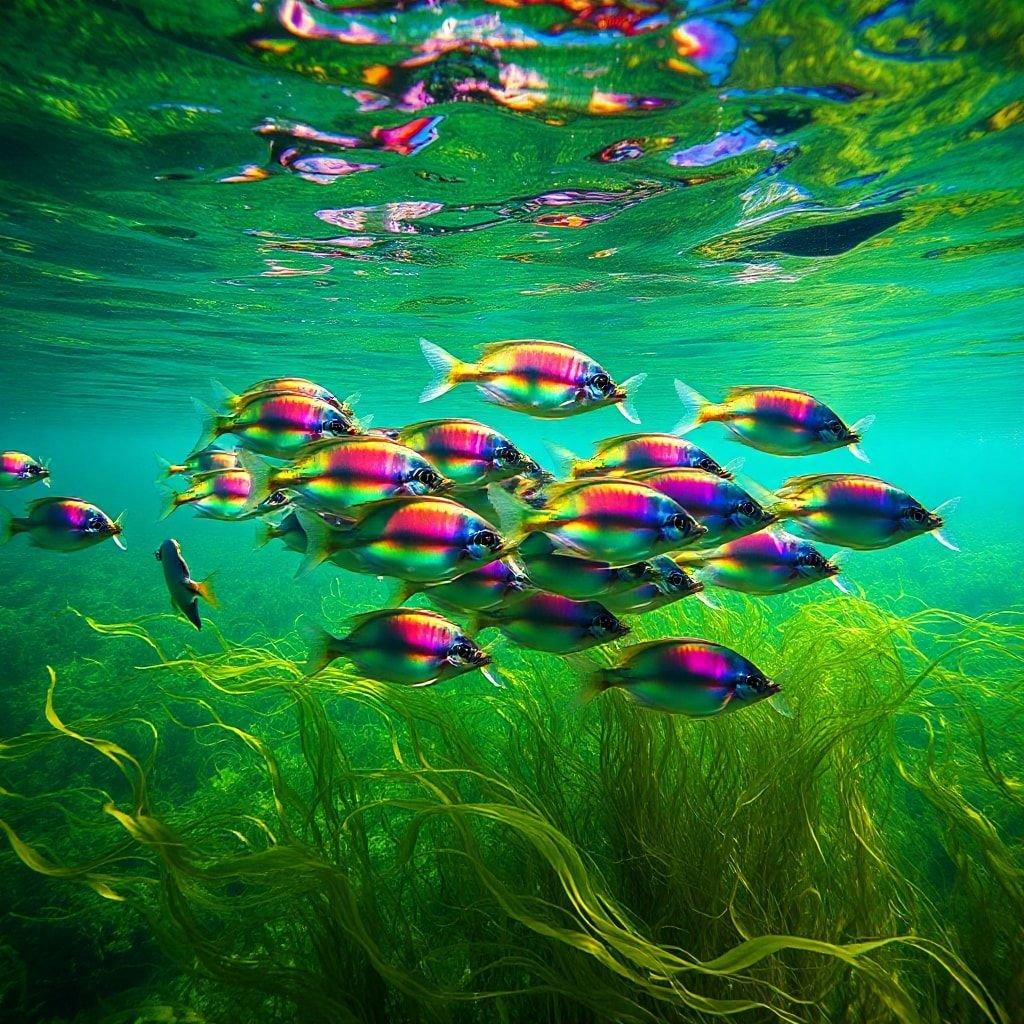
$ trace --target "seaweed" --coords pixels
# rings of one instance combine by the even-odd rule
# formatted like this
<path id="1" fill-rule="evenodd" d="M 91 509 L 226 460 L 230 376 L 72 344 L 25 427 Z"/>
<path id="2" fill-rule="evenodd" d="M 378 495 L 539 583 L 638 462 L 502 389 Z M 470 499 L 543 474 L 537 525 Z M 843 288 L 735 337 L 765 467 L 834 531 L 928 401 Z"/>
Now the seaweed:
<path id="1" fill-rule="evenodd" d="M 728 613 L 667 609 L 639 621 L 637 634 L 705 631 L 758 658 L 784 686 L 795 716 L 784 720 L 763 706 L 719 720 L 691 721 L 647 712 L 613 691 L 585 708 L 576 702 L 574 674 L 560 662 L 519 653 L 505 659 L 510 688 L 500 692 L 470 679 L 427 693 L 364 680 L 341 665 L 304 679 L 299 639 L 254 637 L 241 646 L 219 637 L 213 652 L 166 652 L 154 621 L 84 624 L 146 660 L 131 672 L 146 681 L 129 708 L 65 717 L 62 679 L 50 668 L 43 729 L 24 733 L 0 747 L 5 786 L 3 829 L 22 864 L 62 888 L 76 884 L 99 913 L 130 914 L 166 955 L 160 1000 L 111 1008 L 111 1020 L 156 1019 L 172 1005 L 205 1021 L 572 1021 L 687 1022 L 734 1015 L 750 1021 L 1008 1021 L 1024 995 L 1019 967 L 1024 913 L 1020 763 L 1011 734 L 1021 710 L 1024 622 L 1014 613 L 974 618 L 925 608 L 902 617 L 857 599 L 804 604 L 775 626 L 753 600 Z M 57 744 L 87 753 L 43 789 Z"/>

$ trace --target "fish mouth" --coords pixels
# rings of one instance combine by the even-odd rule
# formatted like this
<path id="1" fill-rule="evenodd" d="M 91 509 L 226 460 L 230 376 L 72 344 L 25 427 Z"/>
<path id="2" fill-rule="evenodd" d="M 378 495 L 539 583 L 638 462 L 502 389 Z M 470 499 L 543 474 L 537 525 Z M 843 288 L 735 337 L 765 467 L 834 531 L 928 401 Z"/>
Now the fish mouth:
<path id="1" fill-rule="evenodd" d="M 928 516 L 928 529 L 932 530 L 941 528 L 945 525 L 943 517 L 933 513 Z"/>
<path id="2" fill-rule="evenodd" d="M 471 662 L 472 665 L 477 668 L 482 668 L 492 664 L 493 660 L 490 655 L 481 649 L 473 655 Z"/>
<path id="3" fill-rule="evenodd" d="M 765 696 L 772 696 L 781 692 L 782 688 L 780 684 L 769 681 L 764 692 Z"/>
<path id="4" fill-rule="evenodd" d="M 692 577 L 688 577 L 688 584 L 685 589 L 685 596 L 691 596 L 703 592 L 706 588 L 703 582 Z"/>

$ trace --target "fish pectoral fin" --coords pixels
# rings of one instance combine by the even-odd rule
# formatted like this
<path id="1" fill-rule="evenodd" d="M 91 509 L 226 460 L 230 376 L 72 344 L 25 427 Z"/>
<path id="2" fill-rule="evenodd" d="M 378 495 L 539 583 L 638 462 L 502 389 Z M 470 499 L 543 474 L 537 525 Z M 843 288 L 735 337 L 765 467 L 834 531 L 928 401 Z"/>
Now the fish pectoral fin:
<path id="1" fill-rule="evenodd" d="M 214 590 L 213 581 L 216 573 L 211 573 L 206 579 L 200 582 L 192 581 L 191 589 L 199 597 L 201 597 L 214 607 L 219 607 L 219 600 Z"/>

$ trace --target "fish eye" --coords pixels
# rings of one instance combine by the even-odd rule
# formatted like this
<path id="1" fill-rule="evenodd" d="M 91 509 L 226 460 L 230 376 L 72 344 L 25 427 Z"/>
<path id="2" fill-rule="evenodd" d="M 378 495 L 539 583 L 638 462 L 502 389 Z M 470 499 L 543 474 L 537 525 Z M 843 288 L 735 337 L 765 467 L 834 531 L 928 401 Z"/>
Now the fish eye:
<path id="1" fill-rule="evenodd" d="M 414 475 L 414 478 L 421 482 L 430 489 L 436 489 L 441 485 L 442 480 L 439 474 L 432 469 L 424 467 L 417 470 Z"/>
<path id="2" fill-rule="evenodd" d="M 496 448 L 495 453 L 495 459 L 501 462 L 513 465 L 523 462 L 522 455 L 516 447 L 510 444 L 504 444 Z"/>
<path id="3" fill-rule="evenodd" d="M 699 461 L 696 467 L 706 472 L 715 473 L 720 472 L 720 468 L 714 460 L 709 457 L 703 457 Z"/>
<path id="4" fill-rule="evenodd" d="M 619 626 L 619 622 L 614 616 L 607 612 L 603 612 L 596 617 L 595 622 L 595 626 L 600 630 L 606 632 L 611 632 L 616 630 Z"/>
<path id="5" fill-rule="evenodd" d="M 671 572 L 667 578 L 668 585 L 673 589 L 680 589 L 684 586 L 686 579 L 684 575 L 680 572 Z"/>
<path id="6" fill-rule="evenodd" d="M 288 501 L 287 495 L 283 491 L 279 490 L 272 493 L 266 500 L 266 504 L 270 507 L 275 507 L 284 504 Z"/>
<path id="7" fill-rule="evenodd" d="M 458 640 L 450 647 L 448 656 L 450 660 L 468 662 L 474 659 L 476 651 L 476 647 L 467 640 Z"/>
<path id="8" fill-rule="evenodd" d="M 825 430 L 830 433 L 836 435 L 841 435 L 845 430 L 845 425 L 838 419 L 834 419 L 825 424 Z"/>
<path id="9" fill-rule="evenodd" d="M 927 522 L 928 516 L 927 512 L 922 507 L 916 506 L 918 507 L 912 507 L 909 511 L 909 517 L 916 523 L 922 524 Z"/>
<path id="10" fill-rule="evenodd" d="M 669 520 L 669 526 L 679 531 L 684 535 L 690 532 L 691 517 L 686 513 L 682 512 L 673 514 Z"/>
<path id="11" fill-rule="evenodd" d="M 500 538 L 494 531 L 488 530 L 480 530 L 471 537 L 471 542 L 473 545 L 489 549 L 495 549 L 500 546 Z"/>
<path id="12" fill-rule="evenodd" d="M 753 502 L 749 501 L 742 501 L 738 506 L 738 511 L 741 515 L 748 516 L 754 516 L 756 512 Z"/>
<path id="13" fill-rule="evenodd" d="M 593 375 L 590 381 L 594 388 L 603 393 L 610 391 L 613 387 L 610 377 L 605 372 L 600 372 Z"/>

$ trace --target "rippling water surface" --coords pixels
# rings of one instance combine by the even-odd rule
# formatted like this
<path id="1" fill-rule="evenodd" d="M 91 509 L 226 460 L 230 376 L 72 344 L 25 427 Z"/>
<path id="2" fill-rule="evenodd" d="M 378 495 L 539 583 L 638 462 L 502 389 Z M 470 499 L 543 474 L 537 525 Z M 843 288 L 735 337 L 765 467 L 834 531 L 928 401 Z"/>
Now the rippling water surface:
<path id="1" fill-rule="evenodd" d="M 149 648 L 117 648 L 62 611 L 68 604 L 106 624 L 165 610 L 167 598 L 148 554 L 163 538 L 154 456 L 188 452 L 199 429 L 192 399 L 208 400 L 210 377 L 236 388 L 275 374 L 304 374 L 345 395 L 379 426 L 414 421 L 428 371 L 416 343 L 423 336 L 467 358 L 480 342 L 531 337 L 571 341 L 620 378 L 648 373 L 636 400 L 645 428 L 667 430 L 679 417 L 676 376 L 715 398 L 735 383 L 779 383 L 813 391 L 853 420 L 872 413 L 871 471 L 903 485 L 930 507 L 959 494 L 958 556 L 924 539 L 850 560 L 867 602 L 845 622 L 844 665 L 878 633 L 878 649 L 912 635 L 872 617 L 936 605 L 959 615 L 999 615 L 1022 601 L 1021 302 L 1024 177 L 1024 8 L 1019 3 L 933 0 L 665 2 L 661 0 L 378 3 L 13 0 L 4 6 L 2 63 L 0 445 L 52 458 L 57 492 L 79 493 L 126 517 L 129 557 L 106 548 L 63 557 L 14 543 L 0 551 L 0 628 L 9 680 L 3 735 L 39 736 L 48 663 L 65 679 L 80 733 L 120 737 L 160 796 L 127 798 L 78 751 L 58 763 L 70 789 L 55 796 L 35 739 L 0 748 L 0 813 L 47 863 L 73 864 L 88 883 L 63 915 L 45 867 L 4 859 L 8 907 L 19 922 L 0 999 L 19 1020 L 292 1020 L 315 1021 L 705 1021 L 705 1006 L 654 992 L 670 968 L 660 959 L 635 959 L 589 916 L 574 950 L 605 942 L 619 974 L 530 949 L 542 910 L 501 901 L 516 887 L 558 906 L 572 887 L 544 856 L 535 876 L 444 883 L 431 917 L 388 945 L 420 893 L 399 866 L 376 876 L 369 867 L 394 823 L 358 841 L 325 806 L 367 815 L 366 764 L 390 764 L 390 746 L 348 761 L 310 754 L 327 736 L 260 689 L 285 668 L 254 655 L 291 633 L 298 617 L 326 612 L 364 611 L 387 600 L 375 581 L 330 575 L 291 582 L 295 562 L 283 551 L 252 552 L 250 527 L 174 517 L 171 526 L 201 570 L 220 569 L 223 609 L 210 615 L 239 648 L 236 675 L 203 660 L 188 681 L 136 673 Z M 559 747 L 572 791 L 530 806 L 570 836 L 639 932 L 707 961 L 751 935 L 776 930 L 842 943 L 917 929 L 962 956 L 989 994 L 965 996 L 883 958 L 925 1020 L 1016 1020 L 1024 1001 L 1020 977 L 979 956 L 971 891 L 1020 908 L 1020 755 L 1006 727 L 990 736 L 998 767 L 966 739 L 943 763 L 975 766 L 939 792 L 893 768 L 883 785 L 893 837 L 928 806 L 935 828 L 878 852 L 867 825 L 868 795 L 835 835 L 857 834 L 898 885 L 884 911 L 822 911 L 822 926 L 709 900 L 629 827 L 585 826 L 608 810 L 608 795 Z M 831 975 L 802 990 L 798 957 L 782 973 L 706 986 L 709 999 L 753 994 L 746 1020 L 917 1020 L 878 978 L 828 999 Z M 428 411 L 487 419 L 549 465 L 545 440 L 579 450 L 625 426 L 611 409 L 564 421 L 530 421 L 458 388 Z M 313 782 L 282 794 L 194 717 L 221 716 L 288 758 L 311 757 Z M 271 835 L 315 881 L 300 912 L 294 888 L 221 857 L 228 827 L 254 850 Z M 166 861 L 166 839 L 147 832 L 139 868 L 103 804 L 106 799 L 184 830 L 191 867 Z M 893 735 L 973 737 L 1000 702 L 989 690 L 952 726 L 943 696 Z M 359 919 L 311 866 L 346 853 L 366 868 L 354 890 L 397 894 Z M 767 649 L 791 657 L 787 615 L 811 614 L 811 595 L 780 599 L 764 621 L 733 605 Z M 830 795 L 878 761 L 881 728 L 862 719 L 865 743 L 831 762 Z M 707 918 L 736 925 L 701 942 L 656 911 L 670 902 L 652 876 Z M 479 911 L 482 925 L 465 940 L 490 966 L 456 955 L 443 970 L 431 959 L 445 929 Z M 963 679 L 1008 681 L 1010 639 L 994 627 L 977 642 L 996 660 L 964 669 Z M 848 891 L 887 891 L 848 848 L 836 875 Z M 526 768 L 509 753 L 498 772 L 525 793 L 555 772 L 547 762 Z M 750 452 L 745 470 L 769 487 L 795 469 Z M 428 705 L 403 706 L 365 736 L 398 735 Z M 190 657 L 178 623 L 159 622 L 165 658 Z M 1015 962 L 1021 935 L 993 923 L 999 962 Z M 823 884 L 807 867 L 779 902 L 789 907 Z M 39 961 L 52 945 L 85 979 L 75 984 Z M 710 426 L 695 436 L 725 462 L 736 448 Z M 438 740 L 421 771 L 471 756 Z M 813 458 L 807 469 L 855 471 L 844 451 Z M 786 843 L 754 852 L 747 838 L 729 856 L 767 864 Z M 358 975 L 358 999 L 331 990 L 332 970 Z M 319 926 L 297 940 L 282 923 L 306 912 Z M 244 913 L 251 941 L 227 942 L 233 914 Z M 147 761 L 144 718 L 166 748 Z M 141 915 L 115 917 L 111 901 L 127 899 Z M 544 678 L 551 660 L 512 662 Z M 194 641 L 209 659 L 218 650 L 208 631 Z M 428 799 L 458 802 L 436 779 Z M 735 829 L 710 824 L 704 847 Z M 546 749 L 537 734 L 507 749 Z M 507 792 L 461 794 L 498 805 Z M 616 880 L 636 864 L 644 883 Z M 849 792 L 822 805 L 854 807 Z M 430 851 L 456 841 L 430 833 Z M 949 823 L 957 799 L 972 810 Z"/>

